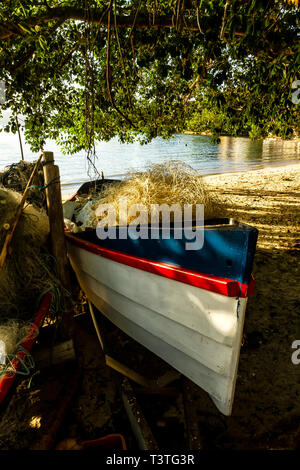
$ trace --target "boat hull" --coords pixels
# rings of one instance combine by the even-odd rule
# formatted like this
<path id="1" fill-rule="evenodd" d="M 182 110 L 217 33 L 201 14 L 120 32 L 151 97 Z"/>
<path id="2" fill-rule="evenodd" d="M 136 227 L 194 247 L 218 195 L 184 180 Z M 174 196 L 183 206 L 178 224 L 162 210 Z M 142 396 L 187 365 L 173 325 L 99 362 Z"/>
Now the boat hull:
<path id="1" fill-rule="evenodd" d="M 162 276 L 160 272 L 138 268 L 133 265 L 117 262 L 117 256 L 103 256 L 95 250 L 88 249 L 86 244 L 71 235 L 67 237 L 68 243 L 68 255 L 81 287 L 89 299 L 102 313 L 127 334 L 153 352 L 208 392 L 218 409 L 225 415 L 231 415 L 247 299 L 247 295 L 233 295 L 211 290 L 204 284 L 204 288 L 183 282 L 172 276 Z"/>

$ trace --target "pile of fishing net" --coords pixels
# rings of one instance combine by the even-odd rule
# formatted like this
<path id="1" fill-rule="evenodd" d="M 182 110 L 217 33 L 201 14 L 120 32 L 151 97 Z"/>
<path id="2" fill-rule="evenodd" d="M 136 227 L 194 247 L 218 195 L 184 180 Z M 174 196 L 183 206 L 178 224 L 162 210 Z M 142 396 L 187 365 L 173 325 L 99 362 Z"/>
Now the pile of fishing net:
<path id="1" fill-rule="evenodd" d="M 0 172 L 0 185 L 4 186 L 5 188 L 10 189 L 23 194 L 26 186 L 35 164 L 35 162 L 20 161 L 20 162 L 9 165 L 4 168 L 3 172 Z M 42 190 L 44 186 L 44 180 L 42 163 L 40 163 L 32 182 L 32 189 L 29 190 L 27 198 L 28 202 L 38 207 L 46 207 L 46 203 L 45 192 Z"/>
<path id="2" fill-rule="evenodd" d="M 2 375 L 8 373 L 12 375 L 17 372 L 15 365 L 18 365 L 18 373 L 22 375 L 29 375 L 30 370 L 35 366 L 30 355 L 22 346 L 23 341 L 35 340 L 39 332 L 38 327 L 31 323 L 20 320 L 14 320 L 8 319 L 0 323 L 0 381 Z M 19 357 L 18 361 L 14 366 L 14 360 L 19 349 L 25 353 L 24 360 Z"/>
<path id="3" fill-rule="evenodd" d="M 89 227 L 96 228 L 99 220 L 96 214 L 99 204 L 111 204 L 116 212 L 117 216 L 119 215 L 119 200 L 126 198 L 128 208 L 133 204 L 141 204 L 146 207 L 149 215 L 149 223 L 150 221 L 151 205 L 156 204 L 160 205 L 165 204 L 169 205 L 178 204 L 183 209 L 185 204 L 190 204 L 194 206 L 198 204 L 204 204 L 204 215 L 205 219 L 209 219 L 224 215 L 224 211 L 217 197 L 212 195 L 207 188 L 202 178 L 197 171 L 185 163 L 171 161 L 163 164 L 154 164 L 150 166 L 143 172 L 131 172 L 120 182 L 104 184 L 100 193 L 94 195 L 93 193 L 86 197 L 77 197 L 77 200 L 66 204 L 64 208 L 66 222 L 69 228 L 74 232 L 82 230 Z M 134 216 L 127 218 L 128 223 L 136 217 Z"/>
<path id="4" fill-rule="evenodd" d="M 42 293 L 49 288 L 50 276 L 50 267 L 52 260 L 47 247 L 49 228 L 48 218 L 45 211 L 28 204 L 24 209 L 14 234 L 4 266 L 0 272 L 0 321 L 9 318 L 27 320 L 32 319 L 36 313 Z M 16 192 L 0 187 L 0 253 L 8 231 L 14 222 L 17 209 L 21 200 L 21 195 Z"/>

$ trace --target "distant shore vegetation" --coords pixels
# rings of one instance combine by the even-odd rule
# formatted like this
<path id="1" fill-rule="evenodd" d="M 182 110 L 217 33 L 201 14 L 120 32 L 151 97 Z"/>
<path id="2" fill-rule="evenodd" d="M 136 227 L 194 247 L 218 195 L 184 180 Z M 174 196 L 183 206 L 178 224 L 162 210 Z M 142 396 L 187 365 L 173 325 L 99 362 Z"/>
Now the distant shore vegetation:
<path id="1" fill-rule="evenodd" d="M 205 134 L 210 135 L 216 138 L 220 135 L 227 135 L 239 137 L 248 137 L 252 139 L 257 139 L 273 137 L 284 139 L 291 139 L 299 136 L 299 108 L 292 109 L 290 107 L 288 113 L 283 107 L 281 115 L 272 117 L 272 111 L 262 106 L 257 115 L 247 114 L 247 108 L 252 106 L 251 102 L 245 102 L 244 106 L 240 107 L 232 107 L 225 101 L 228 104 L 223 109 L 214 104 L 210 104 L 204 100 L 199 100 L 189 104 L 189 110 L 186 116 L 184 130 L 196 134 Z"/>
<path id="2" fill-rule="evenodd" d="M 3 0 L 0 4 L 0 82 L 5 85 L 5 93 L 0 100 L 0 112 L 11 108 L 11 118 L 5 127 L 6 131 L 16 133 L 19 125 L 24 129 L 26 140 L 34 151 L 42 150 L 47 139 L 55 140 L 64 153 L 71 154 L 84 149 L 92 154 L 97 141 L 107 141 L 117 136 L 121 142 L 131 142 L 136 139 L 145 144 L 158 136 L 167 138 L 186 129 L 199 132 L 208 130 L 213 134 L 246 135 L 254 139 L 272 135 L 287 139 L 299 131 L 300 80 L 298 75 L 300 59 L 298 29 L 299 8 L 298 1 L 271 0 L 267 2 L 260 0 L 168 0 L 164 1 L 150 0 L 68 0 L 40 2 L 29 0 Z M 24 119 L 20 122 L 16 119 L 18 115 Z"/>

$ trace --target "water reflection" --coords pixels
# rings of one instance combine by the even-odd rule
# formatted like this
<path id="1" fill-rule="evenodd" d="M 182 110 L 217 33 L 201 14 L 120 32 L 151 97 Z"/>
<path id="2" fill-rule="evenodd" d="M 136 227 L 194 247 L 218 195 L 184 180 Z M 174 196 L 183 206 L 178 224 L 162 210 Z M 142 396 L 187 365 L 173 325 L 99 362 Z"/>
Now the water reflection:
<path id="1" fill-rule="evenodd" d="M 267 139 L 263 141 L 262 156 L 263 159 L 271 159 L 274 153 L 280 155 L 283 160 L 289 158 L 289 155 L 294 154 L 299 156 L 300 146 L 300 142 L 295 140 L 287 141 L 282 141 L 278 139 Z"/>
<path id="2" fill-rule="evenodd" d="M 252 141 L 251 139 L 243 137 L 235 137 L 225 136 L 221 138 L 221 142 L 219 146 L 219 150 L 218 154 L 220 159 L 225 160 L 230 160 L 239 162 L 245 160 L 251 160 L 259 159 L 262 154 L 263 142 L 261 141 Z"/>

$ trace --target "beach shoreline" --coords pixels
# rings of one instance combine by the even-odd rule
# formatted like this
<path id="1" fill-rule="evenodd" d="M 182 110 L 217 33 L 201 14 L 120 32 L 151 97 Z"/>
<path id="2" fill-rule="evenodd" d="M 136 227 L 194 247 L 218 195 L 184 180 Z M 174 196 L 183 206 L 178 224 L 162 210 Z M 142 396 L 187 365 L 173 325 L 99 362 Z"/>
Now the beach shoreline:
<path id="1" fill-rule="evenodd" d="M 254 168 L 249 168 L 244 170 L 228 171 L 212 173 L 202 175 L 203 178 L 208 178 L 212 176 L 220 176 L 224 175 L 229 176 L 233 175 L 240 174 L 255 172 L 262 170 L 266 170 L 279 169 L 287 167 L 294 167 L 296 168 L 300 166 L 300 159 L 299 161 L 295 160 L 291 161 L 283 162 L 276 162 L 269 164 L 261 164 Z"/>
<path id="2" fill-rule="evenodd" d="M 210 182 L 210 178 L 217 176 L 217 177 L 224 176 L 228 177 L 237 175 L 242 174 L 246 174 L 254 172 L 258 172 L 264 170 L 266 171 L 276 169 L 287 168 L 291 168 L 295 167 L 295 169 L 300 168 L 300 159 L 298 163 L 297 161 L 276 163 L 269 165 L 265 165 L 245 170 L 239 170 L 231 172 L 222 172 L 205 174 L 203 175 L 199 174 L 206 182 Z M 88 182 L 89 180 L 76 183 L 65 183 L 61 184 L 62 190 L 61 189 L 62 195 L 62 199 L 64 203 L 76 194 L 76 190 L 67 190 L 67 186 L 73 186 L 76 184 L 79 188 L 81 184 Z"/>

